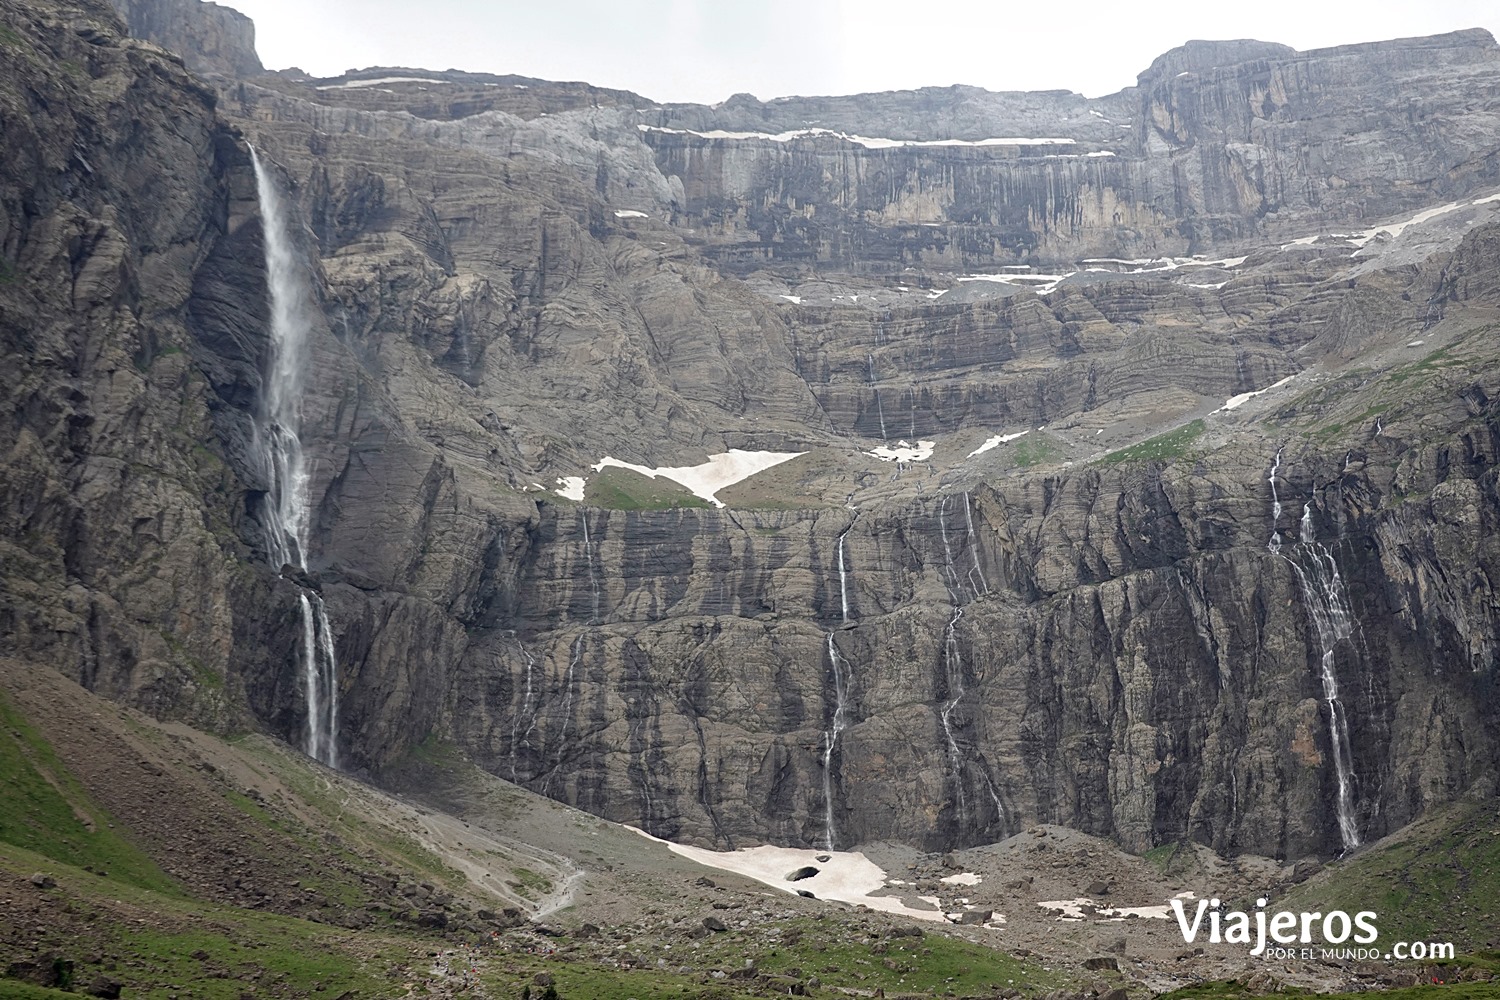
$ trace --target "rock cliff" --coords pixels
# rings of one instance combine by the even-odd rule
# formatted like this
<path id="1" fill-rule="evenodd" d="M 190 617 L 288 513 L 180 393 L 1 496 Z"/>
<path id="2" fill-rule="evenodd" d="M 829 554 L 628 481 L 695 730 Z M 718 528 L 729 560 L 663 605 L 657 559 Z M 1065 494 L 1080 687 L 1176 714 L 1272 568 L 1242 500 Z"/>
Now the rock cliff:
<path id="1" fill-rule="evenodd" d="M 718 845 L 898 841 L 934 848 L 988 842 L 1039 821 L 1067 825 L 1138 849 L 1188 836 L 1226 852 L 1332 854 L 1347 846 L 1342 818 L 1367 840 L 1460 793 L 1495 767 L 1497 472 L 1497 213 L 1500 51 L 1483 32 L 1301 53 L 1265 43 L 1192 43 L 1157 60 L 1132 89 L 1105 99 L 955 90 L 683 108 L 590 88 L 470 74 L 371 71 L 331 82 L 242 72 L 208 90 L 153 47 L 125 39 L 101 7 L 57 3 L 25 11 L 8 45 L 27 59 L 0 90 L 6 148 L 1 314 L 16 441 L 6 456 L 5 650 L 154 711 L 225 727 L 254 722 L 296 742 L 302 729 L 295 604 L 302 586 L 321 594 L 338 640 L 341 760 L 376 777 L 432 735 L 452 740 L 495 774 L 661 836 Z M 270 486 L 250 446 L 268 348 L 264 264 L 247 140 L 291 197 L 318 304 L 302 418 L 313 508 L 306 578 L 282 579 L 268 563 L 261 499 Z M 732 448 L 804 454 L 719 492 L 724 508 L 601 460 L 681 468 Z"/>

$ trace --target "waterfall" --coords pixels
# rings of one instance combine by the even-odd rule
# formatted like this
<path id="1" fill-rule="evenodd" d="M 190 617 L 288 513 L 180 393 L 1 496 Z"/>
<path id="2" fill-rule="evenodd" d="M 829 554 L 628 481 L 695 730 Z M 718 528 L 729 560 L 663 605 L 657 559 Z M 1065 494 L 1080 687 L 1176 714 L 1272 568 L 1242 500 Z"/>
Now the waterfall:
<path id="1" fill-rule="evenodd" d="M 944 574 L 945 583 L 957 604 L 962 596 L 962 587 L 954 569 L 951 547 L 947 526 L 947 512 L 949 496 L 945 493 L 941 499 L 939 506 L 939 517 L 940 535 L 945 555 Z"/>
<path id="2" fill-rule="evenodd" d="M 963 495 L 967 540 L 972 565 L 965 578 L 959 578 L 955 566 L 951 540 L 947 526 L 948 494 L 943 494 L 939 506 L 939 525 L 944 554 L 944 580 L 952 602 L 953 612 L 944 630 L 943 645 L 943 668 L 949 696 L 939 711 L 955 793 L 959 830 L 966 830 L 971 819 L 966 773 L 972 763 L 960 745 L 953 721 L 953 715 L 968 693 L 964 678 L 964 666 L 957 633 L 966 600 L 966 582 L 975 599 L 990 592 L 979 561 L 969 495 L 966 490 Z M 998 821 L 1004 821 L 1006 815 L 994 777 L 980 754 L 977 763 Z"/>
<path id="3" fill-rule="evenodd" d="M 847 685 L 842 662 L 834 640 L 834 632 L 829 632 L 826 637 L 827 649 L 833 674 L 835 695 L 835 707 L 829 726 L 824 735 L 823 770 L 823 779 L 825 806 L 825 848 L 834 851 L 837 838 L 834 814 L 833 780 L 833 757 L 839 736 L 846 726 L 845 718 L 847 695 Z"/>
<path id="4" fill-rule="evenodd" d="M 1282 541 L 1278 527 L 1282 509 L 1276 485 L 1276 480 L 1281 460 L 1282 449 L 1278 448 L 1275 454 L 1273 464 L 1268 478 L 1273 502 L 1273 518 L 1271 534 L 1268 543 L 1268 549 L 1271 553 L 1279 555 L 1282 545 Z"/>
<path id="5" fill-rule="evenodd" d="M 1353 633 L 1353 616 L 1347 600 L 1347 593 L 1331 552 L 1316 539 L 1312 517 L 1312 505 L 1310 501 L 1304 507 L 1298 542 L 1292 551 L 1297 558 L 1288 559 L 1297 577 L 1307 611 L 1316 631 L 1320 647 L 1320 677 L 1329 719 L 1329 730 L 1337 781 L 1336 812 L 1342 844 L 1346 852 L 1360 845 L 1354 805 L 1354 779 L 1346 713 L 1341 701 L 1335 667 L 1335 652 L 1338 643 L 1351 638 Z"/>
<path id="6" fill-rule="evenodd" d="M 1336 646 L 1352 637 L 1354 620 L 1343 582 L 1332 553 L 1316 539 L 1311 500 L 1304 505 L 1297 541 L 1289 554 L 1283 552 L 1282 539 L 1276 527 L 1283 509 L 1275 483 L 1282 456 L 1278 448 L 1269 479 L 1273 502 L 1273 525 L 1268 550 L 1291 566 L 1298 582 L 1305 608 L 1318 638 L 1320 657 L 1319 673 L 1328 715 L 1329 734 L 1337 786 L 1335 809 L 1342 845 L 1346 852 L 1360 846 L 1360 841 L 1355 813 L 1352 753 L 1345 709 L 1340 698 L 1336 669 Z"/>
<path id="7" fill-rule="evenodd" d="M 966 490 L 963 494 L 965 516 L 967 529 L 967 537 L 972 563 L 972 570 L 969 576 L 970 587 L 974 589 L 975 597 L 989 594 L 989 587 L 979 560 L 977 540 L 972 518 L 969 494 Z M 974 580 L 976 574 L 980 584 L 975 587 Z"/>
<path id="8" fill-rule="evenodd" d="M 874 357 L 872 352 L 867 352 L 868 374 L 868 380 L 873 392 L 880 424 L 882 440 L 888 440 L 884 415 L 879 390 L 876 386 L 876 374 Z"/>
<path id="9" fill-rule="evenodd" d="M 944 638 L 944 657 L 945 671 L 949 679 L 951 698 L 940 711 L 940 718 L 948 747 L 948 754 L 957 792 L 959 825 L 961 829 L 967 825 L 967 806 L 963 775 L 963 757 L 952 728 L 951 715 L 964 696 L 965 690 L 962 679 L 962 661 L 957 642 L 956 628 L 963 614 L 962 606 L 955 605 L 954 612 L 945 629 Z"/>
<path id="10" fill-rule="evenodd" d="M 548 794 L 553 779 L 561 768 L 568 744 L 567 739 L 571 721 L 571 710 L 574 696 L 575 678 L 576 670 L 581 661 L 585 633 L 580 632 L 572 644 L 567 670 L 563 683 L 564 698 L 559 712 L 562 722 L 557 742 L 557 749 L 553 762 L 549 768 L 541 790 L 544 795 Z"/>
<path id="11" fill-rule="evenodd" d="M 517 645 L 524 661 L 524 688 L 521 706 L 512 721 L 509 761 L 512 783 L 518 783 L 517 768 L 517 748 L 523 744 L 529 746 L 530 735 L 536 724 L 536 718 L 534 684 L 535 660 L 523 644 L 517 639 Z M 528 716 L 529 720 L 522 730 L 523 718 Z"/>
<path id="12" fill-rule="evenodd" d="M 849 612 L 848 577 L 845 553 L 845 539 L 853 527 L 858 517 L 857 512 L 849 525 L 837 537 L 837 556 L 840 590 L 841 621 L 847 623 L 850 619 Z"/>
<path id="13" fill-rule="evenodd" d="M 262 220 L 271 320 L 271 347 L 254 446 L 270 484 L 264 509 L 270 562 L 283 575 L 287 567 L 305 574 L 311 513 L 310 474 L 300 440 L 303 375 L 309 365 L 307 337 L 310 326 L 311 297 L 292 245 L 287 208 L 271 176 L 251 146 Z M 299 601 L 302 621 L 301 661 L 307 720 L 305 746 L 307 754 L 331 767 L 338 767 L 337 667 L 331 630 L 323 600 L 314 590 L 304 588 Z"/>
<path id="14" fill-rule="evenodd" d="M 584 537 L 584 546 L 592 598 L 592 614 L 589 621 L 589 625 L 598 625 L 600 618 L 600 606 L 601 602 L 600 585 L 598 580 L 589 528 L 587 513 L 581 512 Z"/>

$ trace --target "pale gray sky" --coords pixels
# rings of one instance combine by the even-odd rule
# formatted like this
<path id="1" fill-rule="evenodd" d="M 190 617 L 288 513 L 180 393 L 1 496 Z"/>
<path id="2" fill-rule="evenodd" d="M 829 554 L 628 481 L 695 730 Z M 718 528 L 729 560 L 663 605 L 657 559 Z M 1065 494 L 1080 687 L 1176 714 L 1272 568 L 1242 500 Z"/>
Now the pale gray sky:
<path id="1" fill-rule="evenodd" d="M 1192 38 L 1256 38 L 1306 48 L 1482 27 L 1500 33 L 1500 5 L 1493 0 L 1339 0 L 1260 0 L 1256 2 L 1004 2 L 863 2 L 856 0 L 420 0 L 226 0 L 256 21 L 259 54 L 270 69 L 294 66 L 324 77 L 375 64 L 510 73 L 632 90 L 659 101 L 717 102 L 739 91 L 765 98 L 788 95 L 839 94 L 965 83 L 997 90 L 1069 89 L 1096 97 L 1129 86 L 1159 53 Z"/>

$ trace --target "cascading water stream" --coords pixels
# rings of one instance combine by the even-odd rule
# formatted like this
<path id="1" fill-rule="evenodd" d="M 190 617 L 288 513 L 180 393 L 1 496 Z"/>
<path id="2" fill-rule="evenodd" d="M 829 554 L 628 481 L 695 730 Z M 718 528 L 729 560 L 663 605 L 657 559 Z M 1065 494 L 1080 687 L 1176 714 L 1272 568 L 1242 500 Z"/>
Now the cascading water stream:
<path id="1" fill-rule="evenodd" d="M 524 672 L 524 690 L 520 709 L 512 721 L 509 761 L 512 783 L 518 782 L 517 751 L 523 744 L 530 747 L 530 736 L 536 724 L 534 677 L 536 667 L 535 660 L 523 644 L 517 640 L 517 644 L 525 665 Z"/>
<path id="2" fill-rule="evenodd" d="M 945 671 L 949 679 L 951 697 L 939 713 L 947 744 L 951 770 L 954 775 L 960 828 L 967 827 L 968 812 L 965 787 L 962 771 L 963 757 L 952 728 L 951 715 L 966 693 L 962 679 L 962 661 L 955 630 L 963 614 L 962 606 L 955 606 L 954 613 L 944 631 L 944 653 Z"/>
<path id="3" fill-rule="evenodd" d="M 857 518 L 857 513 L 855 518 L 845 530 L 838 536 L 837 545 L 837 556 L 840 586 L 841 616 L 841 621 L 846 624 L 849 620 L 849 608 L 847 572 L 845 553 L 845 539 Z"/>
<path id="4" fill-rule="evenodd" d="M 963 495 L 967 534 L 972 564 L 972 568 L 969 574 L 969 583 L 976 597 L 989 594 L 989 587 L 979 560 L 979 554 L 977 540 L 972 517 L 969 492 L 965 491 Z M 974 582 L 976 574 L 979 581 L 977 587 Z"/>
<path id="5" fill-rule="evenodd" d="M 1276 484 L 1276 480 L 1281 460 L 1282 451 L 1279 447 L 1275 455 L 1268 479 L 1273 501 L 1273 515 L 1272 530 L 1268 544 L 1269 551 L 1273 554 L 1279 555 L 1282 545 L 1282 541 L 1279 531 L 1279 519 L 1282 513 L 1282 506 L 1280 502 Z"/>
<path id="6" fill-rule="evenodd" d="M 964 614 L 965 583 L 975 599 L 990 592 L 979 559 L 969 495 L 966 490 L 962 495 L 965 508 L 966 535 L 972 566 L 964 578 L 957 575 L 947 523 L 948 495 L 944 495 L 939 505 L 939 525 L 945 560 L 943 576 L 953 604 L 953 613 L 944 630 L 943 663 L 950 697 L 944 702 L 939 714 L 955 789 L 959 828 L 967 829 L 970 819 L 970 805 L 965 774 L 967 759 L 954 728 L 953 715 L 968 693 L 964 678 L 964 667 L 957 631 Z M 1003 820 L 1006 814 L 996 785 L 987 767 L 981 761 L 980 769 L 997 818 Z"/>
<path id="7" fill-rule="evenodd" d="M 1361 846 L 1353 803 L 1354 779 L 1346 713 L 1341 701 L 1335 667 L 1336 644 L 1353 636 L 1353 619 L 1342 580 L 1331 552 L 1316 540 L 1310 501 L 1304 508 L 1298 543 L 1294 549 L 1297 559 L 1290 560 L 1302 591 L 1306 608 L 1316 630 L 1321 648 L 1320 673 L 1325 702 L 1329 715 L 1329 725 L 1337 782 L 1336 813 L 1345 852 Z"/>
<path id="8" fill-rule="evenodd" d="M 601 593 L 595 563 L 587 514 L 581 516 L 583 527 L 585 553 L 592 596 L 592 614 L 589 621 L 589 625 L 598 625 L 600 617 Z"/>
<path id="9" fill-rule="evenodd" d="M 835 688 L 835 709 L 828 729 L 825 733 L 823 759 L 823 786 L 825 805 L 825 848 L 834 851 L 837 837 L 834 815 L 833 776 L 833 757 L 839 736 L 846 726 L 847 683 L 842 660 L 834 639 L 834 632 L 828 632 L 826 640 Z"/>
<path id="10" fill-rule="evenodd" d="M 1306 610 L 1316 632 L 1320 649 L 1320 678 L 1326 706 L 1337 788 L 1335 811 L 1341 840 L 1345 853 L 1360 846 L 1355 806 L 1351 746 L 1345 709 L 1340 698 L 1336 667 L 1336 646 L 1352 637 L 1354 620 L 1343 582 L 1332 553 L 1316 539 L 1311 501 L 1304 505 L 1297 541 L 1288 555 L 1282 552 L 1281 538 L 1274 522 L 1268 549 L 1291 566 L 1298 582 Z M 1278 449 L 1270 477 L 1273 500 L 1273 518 L 1279 519 L 1281 508 L 1275 481 L 1281 454 Z"/>
<path id="11" fill-rule="evenodd" d="M 271 176 L 252 146 L 251 153 L 262 217 L 271 322 L 270 362 L 262 398 L 262 411 L 256 429 L 255 446 L 270 485 L 265 506 L 269 555 L 273 568 L 283 573 L 287 567 L 304 573 L 311 516 L 310 477 L 300 439 L 303 372 L 308 368 L 307 339 L 311 298 L 293 248 L 285 203 Z M 337 670 L 332 633 L 322 598 L 314 591 L 304 587 L 299 603 L 302 621 L 301 660 L 307 719 L 305 749 L 309 756 L 337 768 L 338 709 L 337 698 Z"/>
<path id="12" fill-rule="evenodd" d="M 846 727 L 848 687 L 848 678 L 834 640 L 834 630 L 825 635 L 834 689 L 834 710 L 823 740 L 823 786 L 825 806 L 825 847 L 833 851 L 837 836 L 834 814 L 833 781 L 833 758 L 839 736 Z M 858 518 L 858 512 L 837 539 L 837 559 L 839 576 L 841 623 L 848 623 L 850 619 L 848 588 L 848 571 L 845 550 L 845 540 Z"/>

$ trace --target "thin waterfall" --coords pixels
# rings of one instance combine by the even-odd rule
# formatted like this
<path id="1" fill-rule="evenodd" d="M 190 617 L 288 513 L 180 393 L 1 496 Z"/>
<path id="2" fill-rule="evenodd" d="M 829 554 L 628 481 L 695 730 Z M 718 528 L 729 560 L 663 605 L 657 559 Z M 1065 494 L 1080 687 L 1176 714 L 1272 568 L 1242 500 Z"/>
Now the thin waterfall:
<path id="1" fill-rule="evenodd" d="M 840 591 L 841 622 L 846 623 L 850 620 L 848 586 L 848 574 L 845 551 L 845 540 L 858 518 L 857 512 L 849 525 L 837 537 L 837 557 Z"/>
<path id="2" fill-rule="evenodd" d="M 1279 519 L 1282 513 L 1282 506 L 1279 500 L 1276 481 L 1281 461 L 1282 449 L 1278 448 L 1275 454 L 1273 464 L 1268 477 L 1273 503 L 1273 518 L 1271 534 L 1268 543 L 1268 550 L 1273 554 L 1279 555 L 1282 545 L 1282 541 L 1279 531 Z"/>
<path id="3" fill-rule="evenodd" d="M 1267 550 L 1291 566 L 1298 582 L 1305 608 L 1318 638 L 1320 656 L 1319 669 L 1328 721 L 1337 788 L 1335 811 L 1344 852 L 1360 847 L 1354 796 L 1354 777 L 1346 711 L 1340 698 L 1336 667 L 1337 644 L 1352 637 L 1354 620 L 1342 579 L 1332 553 L 1316 539 L 1311 500 L 1304 505 L 1297 541 L 1288 555 L 1284 550 L 1278 526 L 1282 508 L 1276 483 L 1282 454 L 1277 450 L 1268 480 L 1273 500 L 1273 523 Z"/>
<path id="4" fill-rule="evenodd" d="M 834 816 L 833 777 L 833 758 L 839 736 L 846 727 L 849 679 L 834 640 L 834 631 L 830 630 L 826 635 L 826 643 L 834 689 L 834 710 L 823 738 L 822 770 L 825 811 L 825 847 L 832 851 L 837 838 Z M 848 570 L 845 549 L 845 540 L 858 518 L 857 511 L 850 523 L 839 535 L 837 541 L 837 559 L 839 575 L 841 623 L 848 623 L 850 619 L 848 588 Z"/>
<path id="5" fill-rule="evenodd" d="M 951 771 L 954 776 L 960 830 L 967 826 L 968 811 L 963 773 L 963 757 L 952 728 L 951 715 L 966 694 L 962 678 L 962 660 L 957 641 L 956 630 L 963 613 L 962 606 L 955 605 L 954 612 L 945 629 L 944 636 L 944 655 L 945 671 L 949 679 L 951 699 L 945 703 L 940 712 L 940 718 L 947 743 Z"/>
<path id="6" fill-rule="evenodd" d="M 955 566 L 952 542 L 947 523 L 949 495 L 943 494 L 939 504 L 939 525 L 944 554 L 944 581 L 953 605 L 953 613 L 944 629 L 943 642 L 943 667 L 949 695 L 939 711 L 955 793 L 959 830 L 966 830 L 972 818 L 966 774 L 972 764 L 959 743 L 952 716 L 968 694 L 964 676 L 965 671 L 958 634 L 966 600 L 966 586 L 975 599 L 990 592 L 979 561 L 969 495 L 966 490 L 962 495 L 965 508 L 965 523 L 972 566 L 964 577 L 960 577 Z M 981 755 L 977 763 L 998 821 L 1003 822 L 1006 816 L 997 785 Z"/>
<path id="7" fill-rule="evenodd" d="M 271 322 L 269 364 L 261 400 L 261 413 L 255 432 L 255 448 L 270 484 L 264 509 L 270 562 L 283 576 L 288 567 L 305 574 L 311 511 L 310 490 L 311 478 L 300 439 L 303 375 L 309 366 L 307 337 L 311 324 L 311 296 L 290 237 L 289 213 L 273 178 L 251 146 L 262 220 Z M 338 733 L 337 668 L 331 627 L 320 595 L 304 587 L 299 603 L 302 621 L 301 669 L 306 705 L 305 752 L 330 767 L 338 767 L 337 747 Z"/>
<path id="8" fill-rule="evenodd" d="M 530 737 L 536 723 L 535 692 L 534 677 L 536 666 L 534 658 L 522 643 L 517 639 L 517 645 L 524 662 L 524 686 L 521 707 L 512 720 L 509 762 L 512 783 L 518 782 L 517 750 L 522 745 L 530 746 Z"/>
<path id="9" fill-rule="evenodd" d="M 823 786 L 825 806 L 825 847 L 829 850 L 835 849 L 837 834 L 834 816 L 833 775 L 833 758 L 839 736 L 846 727 L 847 684 L 842 660 L 834 640 L 834 632 L 829 632 L 826 637 L 827 649 L 833 675 L 835 692 L 835 709 L 824 737 L 823 768 Z"/>
<path id="10" fill-rule="evenodd" d="M 989 586 L 980 563 L 977 539 L 973 523 L 969 493 L 966 490 L 963 494 L 964 508 L 967 531 L 967 537 L 972 563 L 972 568 L 969 578 L 970 585 L 974 592 L 976 597 L 989 594 Z M 974 583 L 974 578 L 977 574 L 979 583 L 977 587 Z"/>
<path id="11" fill-rule="evenodd" d="M 571 710 L 573 702 L 576 670 L 581 661 L 585 633 L 580 632 L 573 642 L 563 686 L 564 697 L 559 713 L 562 723 L 557 743 L 557 750 L 542 787 L 542 794 L 548 794 L 553 779 L 561 768 L 568 744 L 567 740 L 571 719 Z"/>
<path id="12" fill-rule="evenodd" d="M 1295 571 L 1309 617 L 1312 621 L 1320 644 L 1320 676 L 1329 718 L 1329 729 L 1337 781 L 1336 812 L 1342 844 L 1346 852 L 1360 846 L 1354 801 L 1354 778 L 1346 711 L 1340 699 L 1335 660 L 1336 646 L 1353 635 L 1353 619 L 1345 588 L 1332 553 L 1316 539 L 1312 516 L 1312 505 L 1310 501 L 1304 507 L 1298 542 L 1293 551 L 1296 558 L 1288 560 Z"/>
<path id="13" fill-rule="evenodd" d="M 579 512 L 583 527 L 585 553 L 592 598 L 592 614 L 589 620 L 589 625 L 597 625 L 600 620 L 601 595 L 591 539 L 587 513 Z"/>

